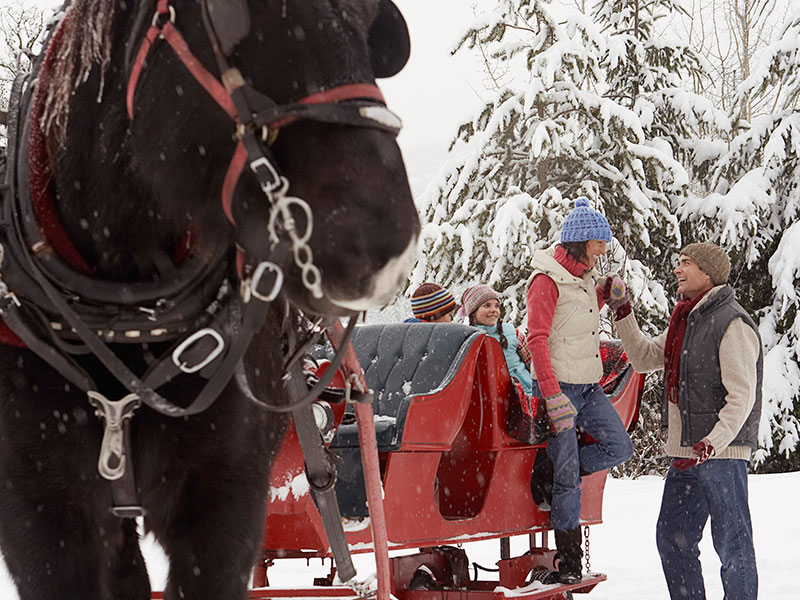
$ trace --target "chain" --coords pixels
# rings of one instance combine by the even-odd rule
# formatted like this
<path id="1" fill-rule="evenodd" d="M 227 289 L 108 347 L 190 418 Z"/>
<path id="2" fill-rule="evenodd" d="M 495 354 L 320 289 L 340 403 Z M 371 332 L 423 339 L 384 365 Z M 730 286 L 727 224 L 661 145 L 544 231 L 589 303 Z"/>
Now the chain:
<path id="1" fill-rule="evenodd" d="M 270 160 L 263 154 L 249 163 L 251 171 L 256 175 L 260 186 L 270 205 L 270 215 L 267 229 L 272 246 L 280 242 L 276 225 L 279 217 L 283 229 L 288 234 L 292 244 L 292 250 L 295 264 L 300 268 L 303 284 L 317 300 L 323 297 L 321 285 L 321 274 L 317 266 L 313 264 L 313 252 L 308 243 L 313 230 L 313 215 L 310 206 L 300 198 L 287 196 L 289 185 L 288 179 L 280 174 Z M 297 208 L 306 216 L 306 231 L 302 234 L 298 234 L 296 222 L 291 211 L 293 206 Z M 269 130 L 263 127 L 261 136 L 263 142 L 268 142 Z M 245 134 L 245 129 L 240 123 L 236 133 L 241 139 Z"/>
<path id="2" fill-rule="evenodd" d="M 276 221 L 280 217 L 283 228 L 288 234 L 292 243 L 292 248 L 295 264 L 300 268 L 303 284 L 312 294 L 316 298 L 322 298 L 321 274 L 317 266 L 313 264 L 313 251 L 308 244 L 313 228 L 313 214 L 308 204 L 300 198 L 287 196 L 285 194 L 288 183 L 285 178 L 281 178 L 286 184 L 280 189 L 273 193 L 270 199 L 273 204 L 268 227 L 271 243 L 277 243 L 279 239 L 276 229 Z M 291 212 L 292 206 L 299 208 L 305 214 L 307 226 L 302 235 L 298 233 L 296 222 Z"/>
<path id="3" fill-rule="evenodd" d="M 589 538 L 590 530 L 588 524 L 584 528 L 584 536 L 585 550 L 584 554 L 585 558 L 585 569 L 587 573 L 591 571 L 590 566 L 590 543 Z"/>

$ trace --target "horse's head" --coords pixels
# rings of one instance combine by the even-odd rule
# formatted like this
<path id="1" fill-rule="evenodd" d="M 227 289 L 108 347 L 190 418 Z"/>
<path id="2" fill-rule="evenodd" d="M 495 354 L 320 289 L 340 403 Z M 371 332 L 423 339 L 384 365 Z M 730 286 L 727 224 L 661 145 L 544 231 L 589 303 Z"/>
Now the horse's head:
<path id="1" fill-rule="evenodd" d="M 93 64 L 67 73 L 86 82 L 72 96 L 65 152 L 59 153 L 64 173 L 56 176 L 67 230 L 80 250 L 95 257 L 100 272 L 128 278 L 112 271 L 141 258 L 141 245 L 159 246 L 164 238 L 178 239 L 190 220 L 200 238 L 225 237 L 246 250 L 245 260 L 277 262 L 285 274 L 284 289 L 291 301 L 309 312 L 340 316 L 386 302 L 406 276 L 414 255 L 419 226 L 391 116 L 382 105 L 374 78 L 391 76 L 405 65 L 409 50 L 406 25 L 391 0 L 323 0 L 289 2 L 285 0 L 142 0 L 125 5 L 97 0 L 74 0 L 73 5 L 115 13 L 107 29 L 94 14 L 88 26 L 75 17 L 74 52 Z M 288 184 L 287 197 L 300 199 L 277 217 L 251 165 L 254 154 L 241 155 L 246 142 L 259 145 Z M 137 243 L 127 232 L 146 210 L 157 234 L 139 237 L 139 254 L 120 245 Z M 86 206 L 87 187 L 104 208 Z M 83 36 L 105 37 L 110 51 L 104 56 L 102 40 L 79 40 Z M 108 197 L 126 197 L 125 206 L 108 206 Z M 308 285 L 318 269 L 321 288 Z M 94 232 L 99 225 L 112 233 L 101 237 Z M 296 223 L 295 244 L 286 230 Z M 244 128 L 253 112 L 262 115 Z M 87 119 L 98 123 L 95 130 L 87 129 Z"/>
<path id="2" fill-rule="evenodd" d="M 313 230 L 309 244 L 321 275 L 324 299 L 311 299 L 300 278 L 296 265 L 289 266 L 288 294 L 317 311 L 361 310 L 388 301 L 411 267 L 419 225 L 399 150 L 391 132 L 357 125 L 335 125 L 304 118 L 282 126 L 271 150 L 290 185 L 287 193 L 307 201 L 313 216 Z M 232 48 L 230 59 L 253 87 L 281 104 L 296 102 L 322 92 L 374 83 L 375 77 L 391 76 L 401 69 L 408 57 L 408 36 L 404 21 L 390 0 L 328 0 L 320 2 L 256 2 L 208 0 L 212 10 L 219 4 L 238 5 L 237 12 L 250 7 L 249 31 Z M 251 175 L 238 193 L 260 201 L 260 189 Z M 298 228 L 305 229 L 304 215 L 297 213 Z"/>

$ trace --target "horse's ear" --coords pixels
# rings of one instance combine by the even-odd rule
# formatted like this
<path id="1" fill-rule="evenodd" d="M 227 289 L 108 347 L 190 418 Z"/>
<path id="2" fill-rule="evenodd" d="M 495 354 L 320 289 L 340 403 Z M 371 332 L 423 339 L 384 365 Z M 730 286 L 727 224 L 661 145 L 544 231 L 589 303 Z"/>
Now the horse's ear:
<path id="1" fill-rule="evenodd" d="M 223 54 L 228 57 L 236 46 L 250 31 L 250 15 L 247 0 L 205 0 L 204 4 L 211 24 L 219 42 Z"/>
<path id="2" fill-rule="evenodd" d="M 378 78 L 391 77 L 400 71 L 407 62 L 410 54 L 410 45 L 409 34 L 405 20 L 396 5 L 390 0 L 379 0 L 377 13 L 369 32 L 368 40 L 371 56 L 371 62 L 374 75 Z"/>

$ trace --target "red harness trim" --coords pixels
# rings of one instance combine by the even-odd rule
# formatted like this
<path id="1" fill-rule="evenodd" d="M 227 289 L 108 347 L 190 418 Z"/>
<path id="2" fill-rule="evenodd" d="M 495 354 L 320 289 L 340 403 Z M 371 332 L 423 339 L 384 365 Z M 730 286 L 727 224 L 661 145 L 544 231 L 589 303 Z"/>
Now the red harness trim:
<path id="1" fill-rule="evenodd" d="M 23 341 L 7 326 L 5 322 L 0 319 L 0 344 L 13 346 L 21 348 L 25 348 L 27 347 Z"/>
<path id="2" fill-rule="evenodd" d="M 355 83 L 338 86 L 325 91 L 319 92 L 308 96 L 298 101 L 298 104 L 330 104 L 353 99 L 364 98 L 374 100 L 378 100 L 384 104 L 386 104 L 385 100 L 380 90 L 375 84 Z M 269 124 L 271 128 L 278 129 L 296 120 L 295 116 L 288 116 Z"/>
<path id="3" fill-rule="evenodd" d="M 167 21 L 164 25 L 153 24 L 147 31 L 137 54 L 130 76 L 126 95 L 128 116 L 132 121 L 133 117 L 135 90 L 149 51 L 157 39 L 162 38 L 166 40 L 184 65 L 188 69 L 195 79 L 217 103 L 233 120 L 237 121 L 237 111 L 231 98 L 222 85 L 199 61 L 191 51 L 183 38 L 171 22 Z M 162 4 L 166 5 L 166 1 L 159 1 L 159 15 L 167 14 L 167 8 L 162 8 Z"/>
<path id="4" fill-rule="evenodd" d="M 65 26 L 72 16 L 69 12 L 59 25 L 47 50 L 38 78 L 38 84 L 33 98 L 30 118 L 31 122 L 28 154 L 31 200 L 40 229 L 54 249 L 68 264 L 78 271 L 90 275 L 93 270 L 68 237 L 63 227 L 51 194 L 51 161 L 48 151 L 46 138 L 39 125 L 44 110 L 45 98 L 44 91 L 50 78 L 50 70 L 55 62 Z"/>
<path id="5" fill-rule="evenodd" d="M 232 212 L 232 201 L 234 192 L 240 176 L 246 164 L 248 156 L 244 143 L 240 140 L 237 144 L 236 149 L 229 165 L 223 184 L 221 195 L 222 206 L 226 217 L 231 224 L 236 226 L 236 222 Z"/>
<path id="6" fill-rule="evenodd" d="M 54 33 L 52 42 L 47 49 L 38 80 L 39 84 L 33 100 L 32 115 L 36 115 L 31 121 L 29 148 L 29 180 L 34 210 L 43 232 L 58 252 L 59 240 L 69 241 L 60 225 L 51 202 L 45 201 L 50 197 L 49 188 L 50 171 L 44 136 L 38 124 L 43 108 L 43 102 L 40 91 L 47 84 L 49 69 L 54 61 L 55 50 L 50 50 L 58 45 L 63 34 L 64 24 L 70 16 L 67 14 Z M 0 318 L 0 343 L 26 349 L 25 344 Z M 82 259 L 75 249 L 76 257 Z M 56 232 L 60 230 L 61 236 Z"/>

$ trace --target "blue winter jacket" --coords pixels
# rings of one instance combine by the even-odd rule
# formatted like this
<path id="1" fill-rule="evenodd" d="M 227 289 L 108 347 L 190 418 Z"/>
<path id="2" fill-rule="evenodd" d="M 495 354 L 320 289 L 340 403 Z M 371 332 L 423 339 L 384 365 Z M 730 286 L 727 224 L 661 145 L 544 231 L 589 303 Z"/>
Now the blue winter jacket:
<path id="1" fill-rule="evenodd" d="M 515 328 L 510 323 L 502 323 L 502 330 L 508 342 L 508 347 L 504 350 L 504 354 L 510 375 L 519 380 L 525 393 L 531 395 L 533 391 L 532 386 L 532 377 L 530 371 L 523 362 L 518 353 L 518 341 Z M 499 341 L 499 336 L 497 332 L 497 328 L 493 326 L 475 325 L 479 328 L 485 331 L 490 336 Z"/>

